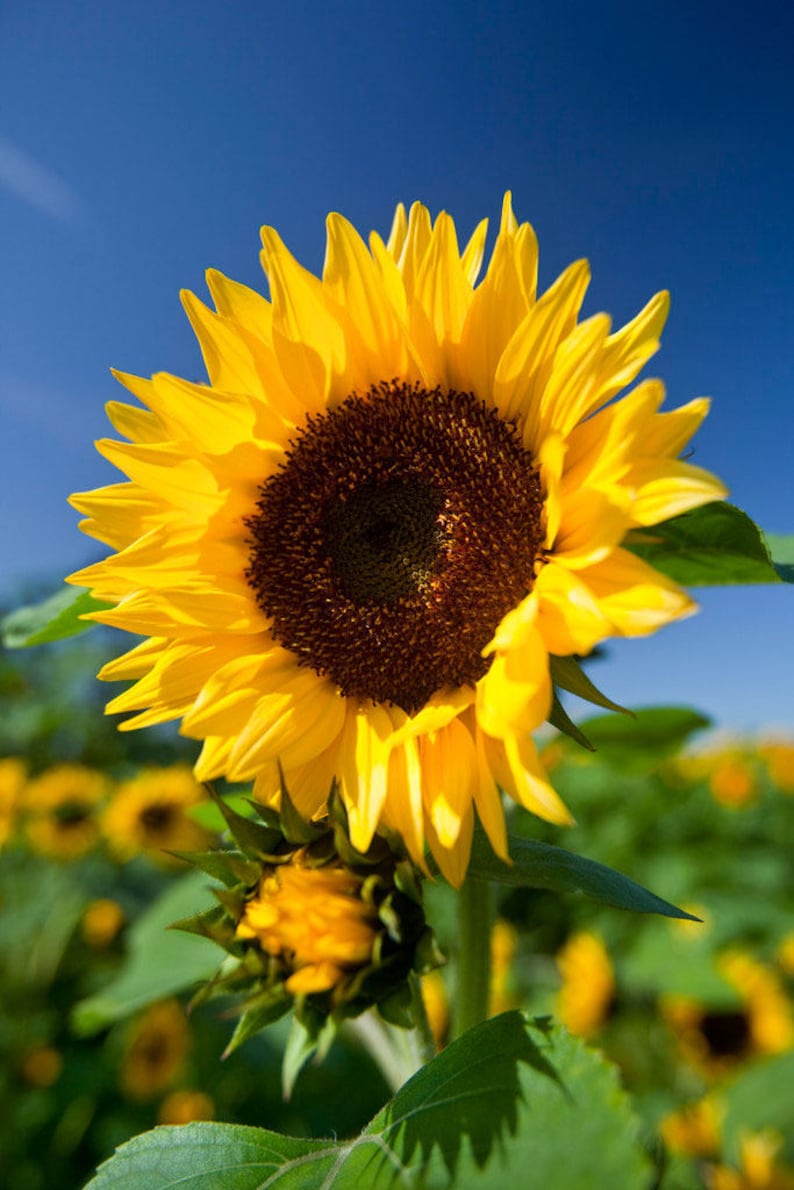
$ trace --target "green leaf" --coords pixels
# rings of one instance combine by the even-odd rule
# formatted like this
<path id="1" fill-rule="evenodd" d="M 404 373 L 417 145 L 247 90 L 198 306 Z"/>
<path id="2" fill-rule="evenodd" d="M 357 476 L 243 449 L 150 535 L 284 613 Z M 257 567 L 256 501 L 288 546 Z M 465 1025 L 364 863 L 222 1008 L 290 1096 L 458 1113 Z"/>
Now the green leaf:
<path id="1" fill-rule="evenodd" d="M 222 1055 L 224 1059 L 229 1056 L 248 1039 L 283 1016 L 292 1006 L 293 998 L 279 986 L 263 995 L 254 1003 L 248 1006 L 239 1019 L 233 1034 Z"/>
<path id="2" fill-rule="evenodd" d="M 778 1158 L 787 1165 L 794 1163 L 794 1100 L 791 1090 L 794 1085 L 794 1050 L 746 1066 L 727 1087 L 723 1095 L 725 1110 L 723 1130 L 726 1158 L 738 1164 L 742 1136 L 748 1132 L 760 1131 L 766 1128 L 774 1129 L 784 1140 L 784 1147 Z"/>
<path id="3" fill-rule="evenodd" d="M 594 751 L 594 747 L 577 725 L 571 720 L 555 692 L 553 696 L 552 709 L 547 721 L 558 730 L 572 739 L 582 747 L 590 751 Z"/>
<path id="4" fill-rule="evenodd" d="M 694 733 L 711 727 L 711 719 L 699 712 L 687 707 L 654 707 L 636 710 L 632 718 L 618 715 L 602 715 L 589 718 L 582 725 L 582 729 L 603 759 L 626 760 L 628 753 L 637 753 L 648 762 L 677 751 Z"/>
<path id="5" fill-rule="evenodd" d="M 19 608 L 5 616 L 0 623 L 0 637 L 4 646 L 10 649 L 27 647 L 64 639 L 83 632 L 95 626 L 93 621 L 81 619 L 83 615 L 106 608 L 113 605 L 95 599 L 86 588 L 65 587 L 40 603 Z"/>
<path id="6" fill-rule="evenodd" d="M 697 919 L 654 894 L 629 878 L 603 864 L 577 855 L 554 845 L 512 836 L 508 840 L 509 853 L 513 862 L 508 866 L 494 854 L 484 834 L 478 830 L 474 837 L 469 868 L 470 875 L 516 887 L 542 888 L 565 892 L 581 892 L 604 904 L 635 912 L 654 913 L 669 917 L 691 920 Z"/>
<path id="7" fill-rule="evenodd" d="M 772 559 L 772 563 L 781 581 L 794 584 L 794 535 L 786 535 L 765 533 L 764 537 Z"/>
<path id="8" fill-rule="evenodd" d="M 560 1028 L 541 1020 L 526 1023 L 519 1013 L 507 1013 L 477 1027 L 452 1044 L 410 1080 L 360 1134 L 343 1142 L 296 1139 L 249 1127 L 211 1123 L 158 1128 L 127 1143 L 103 1166 L 85 1190 L 132 1190 L 155 1185 L 161 1190 L 259 1190 L 266 1185 L 288 1190 L 322 1186 L 327 1190 L 386 1190 L 422 1186 L 435 1190 L 453 1185 L 466 1190 L 501 1190 L 510 1185 L 535 1190 L 564 1185 L 566 1190 L 643 1190 L 650 1184 L 650 1167 L 637 1138 L 637 1124 L 613 1066 Z"/>
<path id="9" fill-rule="evenodd" d="M 216 945 L 205 938 L 176 932 L 168 928 L 177 919 L 207 908 L 213 901 L 205 876 L 198 871 L 178 880 L 144 913 L 130 930 L 128 955 L 121 971 L 102 991 L 78 1003 L 74 1009 L 72 1023 L 75 1031 L 84 1036 L 92 1035 L 113 1022 L 124 1018 L 155 1001 L 190 988 L 196 982 L 210 977 L 218 966 L 219 952 Z"/>
<path id="10" fill-rule="evenodd" d="M 550 660 L 550 673 L 554 686 L 564 690 L 603 708 L 630 716 L 632 712 L 611 700 L 598 689 L 587 676 L 574 656 L 562 657 L 551 655 Z"/>
<path id="11" fill-rule="evenodd" d="M 744 512 L 729 503 L 713 502 L 631 535 L 625 543 L 631 551 L 674 580 L 688 586 L 781 582 L 781 576 L 774 566 L 761 530 Z"/>

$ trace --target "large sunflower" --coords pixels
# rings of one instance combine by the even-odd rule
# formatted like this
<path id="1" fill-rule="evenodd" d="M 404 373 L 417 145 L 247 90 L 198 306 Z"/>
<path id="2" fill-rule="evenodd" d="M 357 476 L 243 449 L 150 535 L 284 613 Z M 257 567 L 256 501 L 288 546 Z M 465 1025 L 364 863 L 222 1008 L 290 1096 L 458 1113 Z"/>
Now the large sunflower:
<path id="1" fill-rule="evenodd" d="M 487 226 L 483 220 L 461 253 L 451 217 L 398 206 L 388 243 L 372 232 L 368 247 L 343 217 L 331 213 L 322 279 L 302 268 L 271 227 L 262 232 L 271 301 L 211 270 L 207 277 L 216 312 L 186 292 L 183 302 L 200 344 L 211 383 L 198 385 L 161 372 L 149 380 L 117 374 L 145 408 L 110 402 L 109 418 L 128 442 L 101 440 L 97 448 L 132 481 L 72 497 L 86 530 L 117 552 L 71 577 L 114 606 L 94 618 L 148 638 L 101 672 L 106 679 L 136 679 L 107 709 L 140 712 L 121 726 L 129 729 L 181 717 L 183 733 L 203 741 L 197 776 L 255 782 L 256 797 L 269 804 L 279 798 L 278 761 L 301 813 L 319 813 L 335 776 L 347 807 L 353 844 L 364 851 L 378 825 L 399 832 L 417 862 L 429 848 L 451 883 L 461 882 L 467 865 L 475 808 L 497 854 L 507 853 L 500 788 L 545 819 L 564 824 L 570 817 L 546 778 L 530 734 L 550 714 L 550 656 L 584 655 L 606 637 L 644 635 L 694 610 L 686 593 L 622 546 L 627 533 L 725 495 L 715 477 L 677 457 L 708 411 L 705 398 L 660 415 L 663 384 L 649 379 L 613 402 L 657 348 L 669 300 L 661 293 L 616 334 L 605 314 L 577 321 L 590 274 L 585 260 L 573 263 L 541 297 L 536 297 L 537 242 L 530 224 L 517 224 L 508 193 L 490 263 L 479 285 Z"/>

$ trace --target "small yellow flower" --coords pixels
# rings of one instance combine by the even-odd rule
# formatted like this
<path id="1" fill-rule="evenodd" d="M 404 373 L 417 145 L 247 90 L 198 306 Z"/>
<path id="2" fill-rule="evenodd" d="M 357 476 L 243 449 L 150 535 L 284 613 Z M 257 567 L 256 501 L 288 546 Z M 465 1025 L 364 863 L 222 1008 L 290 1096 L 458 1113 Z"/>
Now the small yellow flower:
<path id="1" fill-rule="evenodd" d="M 491 934 L 491 977 L 489 1007 L 489 1015 L 493 1016 L 516 1007 L 516 997 L 512 987 L 513 964 L 518 942 L 518 934 L 510 922 L 498 917 L 494 922 Z"/>
<path id="2" fill-rule="evenodd" d="M 39 1088 L 46 1088 L 52 1086 L 60 1077 L 63 1067 L 63 1057 L 58 1050 L 50 1046 L 42 1046 L 28 1053 L 23 1062 L 21 1072 L 24 1079 L 32 1086 Z"/>
<path id="3" fill-rule="evenodd" d="M 721 1164 L 707 1168 L 706 1175 L 708 1190 L 794 1190 L 794 1170 L 777 1163 L 776 1158 L 784 1139 L 771 1128 L 762 1131 L 743 1135 L 740 1140 L 740 1170 Z"/>
<path id="4" fill-rule="evenodd" d="M 669 1114 L 661 1121 L 660 1132 L 665 1142 L 673 1152 L 690 1157 L 703 1157 L 715 1155 L 719 1151 L 721 1142 L 720 1131 L 722 1112 L 713 1098 L 709 1097 L 696 1103 L 690 1104 Z"/>
<path id="5" fill-rule="evenodd" d="M 92 948 L 100 950 L 109 945 L 118 934 L 124 922 L 124 912 L 120 904 L 112 899 L 102 898 L 93 901 L 88 905 L 84 913 L 81 925 L 81 931 L 85 940 Z"/>
<path id="6" fill-rule="evenodd" d="M 562 981 L 562 985 L 557 1000 L 557 1015 L 570 1031 L 587 1038 L 597 1031 L 607 1020 L 615 995 L 615 977 L 609 955 L 601 939 L 585 930 L 571 936 L 557 954 L 557 963 Z"/>
<path id="7" fill-rule="evenodd" d="M 120 858 L 128 859 L 142 853 L 166 864 L 180 862 L 165 853 L 171 850 L 198 850 L 207 845 L 209 835 L 187 815 L 186 810 L 204 800 L 205 794 L 187 766 L 174 766 L 168 768 L 144 770 L 135 778 L 120 785 L 102 818 L 102 830 L 112 849 Z"/>
<path id="8" fill-rule="evenodd" d="M 27 767 L 24 762 L 16 758 L 5 758 L 0 761 L 0 849 L 11 836 L 15 825 L 20 799 L 25 783 Z"/>
<path id="9" fill-rule="evenodd" d="M 696 610 L 686 592 L 631 551 L 632 535 L 727 494 L 718 479 L 679 456 L 709 410 L 704 398 L 663 413 L 663 383 L 648 378 L 617 399 L 657 349 L 668 310 L 668 294 L 659 292 L 625 327 L 614 331 L 605 313 L 578 320 L 590 276 L 586 261 L 573 263 L 544 294 L 537 295 L 538 244 L 532 226 L 517 221 L 508 192 L 489 264 L 478 284 L 488 226 L 484 219 L 462 250 L 451 216 L 398 205 L 388 240 L 373 232 L 366 242 L 342 215 L 331 213 L 322 278 L 301 267 L 271 226 L 261 230 L 270 300 L 212 270 L 207 275 L 215 311 L 187 292 L 182 296 L 207 364 L 209 385 L 159 373 L 151 379 L 117 375 L 142 406 L 112 402 L 107 410 L 123 441 L 102 440 L 97 447 L 131 482 L 72 497 L 86 531 L 116 552 L 69 578 L 113 606 L 93 618 L 147 638 L 100 674 L 136 683 L 109 704 L 109 711 L 135 711 L 125 729 L 181 718 L 181 732 L 204 743 L 195 771 L 201 780 L 253 781 L 260 802 L 278 806 L 281 766 L 302 815 L 320 814 L 334 778 L 348 813 L 353 846 L 362 853 L 382 826 L 399 833 L 417 866 L 429 847 L 446 879 L 459 886 L 467 869 L 476 811 L 496 853 L 507 856 L 501 791 L 552 823 L 572 820 L 543 769 L 531 736 L 552 710 L 552 658 L 586 655 L 605 638 L 644 636 Z"/>
<path id="10" fill-rule="evenodd" d="M 99 836 L 97 813 L 99 807 L 110 791 L 110 783 L 102 773 L 76 764 L 63 764 L 52 768 L 27 783 L 23 796 L 23 804 L 27 816 L 26 829 L 31 846 L 39 853 L 51 858 L 66 860 L 75 860 L 86 854 L 97 843 Z"/>
<path id="11" fill-rule="evenodd" d="M 299 854 L 292 863 L 278 866 L 262 877 L 258 892 L 246 905 L 244 914 L 237 928 L 238 938 L 256 941 L 262 949 L 281 962 L 290 973 L 285 982 L 286 990 L 295 996 L 337 990 L 352 973 L 371 962 L 379 925 L 376 907 L 362 899 L 364 879 L 341 867 L 304 868 Z"/>
<path id="12" fill-rule="evenodd" d="M 750 804 L 757 795 L 759 788 L 754 768 L 749 758 L 740 752 L 727 752 L 714 758 L 708 779 L 712 795 L 717 802 L 728 807 L 738 809 Z"/>
<path id="13" fill-rule="evenodd" d="M 790 741 L 781 740 L 765 743 L 759 749 L 759 754 L 766 763 L 772 783 L 782 792 L 789 794 L 794 793 L 794 743 Z"/>
<path id="14" fill-rule="evenodd" d="M 167 1095 L 160 1106 L 158 1113 L 158 1123 L 165 1125 L 181 1125 L 196 1121 L 206 1121 L 215 1119 L 215 1105 L 211 1097 L 202 1092 L 182 1089 L 174 1091 Z"/>
<path id="15" fill-rule="evenodd" d="M 450 1012 L 449 999 L 444 978 L 439 970 L 434 970 L 421 977 L 421 993 L 428 1024 L 438 1052 L 444 1047 L 448 1035 L 450 1020 Z"/>
<path id="16" fill-rule="evenodd" d="M 132 1025 L 128 1035 L 119 1079 L 122 1092 L 132 1100 L 145 1100 L 159 1095 L 175 1080 L 182 1070 L 189 1046 L 189 1034 L 185 1012 L 180 1003 L 172 999 L 153 1004 Z"/>
<path id="17" fill-rule="evenodd" d="M 794 977 L 794 932 L 786 935 L 778 946 L 776 956 L 777 963 L 786 976 Z"/>

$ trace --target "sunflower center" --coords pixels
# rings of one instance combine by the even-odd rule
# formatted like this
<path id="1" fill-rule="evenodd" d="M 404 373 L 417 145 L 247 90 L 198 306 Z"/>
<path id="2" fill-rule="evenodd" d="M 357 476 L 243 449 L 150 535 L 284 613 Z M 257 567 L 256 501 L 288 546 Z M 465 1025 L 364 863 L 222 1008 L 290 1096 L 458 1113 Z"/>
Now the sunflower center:
<path id="1" fill-rule="evenodd" d="M 156 835 L 164 832 L 172 825 L 175 815 L 175 807 L 162 803 L 149 805 L 141 814 L 140 821 L 146 833 Z"/>
<path id="2" fill-rule="evenodd" d="M 261 485 L 256 513 L 247 520 L 251 552 L 246 576 L 261 608 L 272 620 L 274 637 L 304 664 L 334 681 L 346 697 L 392 704 L 414 714 L 437 690 L 477 682 L 490 663 L 480 656 L 503 616 L 532 589 L 535 562 L 542 542 L 542 494 L 538 473 L 514 426 L 472 395 L 391 382 L 373 388 L 364 396 L 352 395 L 326 415 L 311 417 L 292 440 L 281 469 Z"/>
<path id="3" fill-rule="evenodd" d="M 736 1057 L 743 1053 L 750 1041 L 750 1024 L 747 1013 L 736 1011 L 734 1012 L 714 1012 L 706 1014 L 700 1024 L 700 1030 L 708 1046 L 710 1054 L 714 1057 Z"/>

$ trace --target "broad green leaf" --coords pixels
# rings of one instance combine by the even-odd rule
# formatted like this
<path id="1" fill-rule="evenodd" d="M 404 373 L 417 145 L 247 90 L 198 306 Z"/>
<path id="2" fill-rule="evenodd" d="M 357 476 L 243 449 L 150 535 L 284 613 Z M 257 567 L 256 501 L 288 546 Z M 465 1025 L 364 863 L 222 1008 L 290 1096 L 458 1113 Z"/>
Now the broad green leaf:
<path id="1" fill-rule="evenodd" d="M 608 759 L 626 759 L 629 753 L 636 753 L 649 762 L 677 751 L 694 734 L 711 726 L 711 719 L 689 707 L 645 707 L 636 711 L 631 718 L 621 715 L 599 715 L 587 719 L 580 726 L 601 757 Z"/>
<path id="2" fill-rule="evenodd" d="M 601 863 L 582 857 L 556 846 L 514 836 L 509 837 L 508 846 L 512 864 L 507 866 L 495 855 L 483 833 L 477 832 L 473 841 L 469 872 L 474 876 L 516 887 L 542 888 L 566 892 L 581 892 L 605 904 L 635 912 L 654 913 L 669 917 L 694 920 L 691 915 L 662 899 L 629 878 Z"/>
<path id="3" fill-rule="evenodd" d="M 0 637 L 5 648 L 22 648 L 60 640 L 81 633 L 94 626 L 94 622 L 79 618 L 88 613 L 106 608 L 109 604 L 96 600 L 87 589 L 66 587 L 38 604 L 23 607 L 11 612 L 0 621 Z"/>
<path id="4" fill-rule="evenodd" d="M 168 929 L 175 920 L 200 911 L 215 903 L 203 874 L 195 871 L 178 880 L 144 913 L 130 930 L 128 955 L 124 966 L 116 978 L 101 991 L 75 1005 L 72 1022 L 75 1031 L 84 1036 L 93 1034 L 110 1024 L 124 1018 L 155 1001 L 191 988 L 196 982 L 209 978 L 217 968 L 222 955 L 217 946 L 205 938 Z"/>
<path id="5" fill-rule="evenodd" d="M 781 581 L 794 584 L 794 535 L 786 535 L 765 533 L 764 537 L 771 556 L 773 565 Z"/>
<path id="6" fill-rule="evenodd" d="M 780 582 L 782 577 L 775 568 L 761 530 L 744 512 L 729 503 L 714 502 L 633 534 L 625 543 L 634 553 L 671 578 L 687 586 Z"/>
<path id="7" fill-rule="evenodd" d="M 253 1128 L 207 1123 L 156 1129 L 124 1145 L 100 1169 L 86 1190 L 136 1190 L 147 1185 L 169 1190 L 239 1190 L 303 1190 L 321 1186 L 326 1190 L 381 1190 L 425 1186 L 432 1190 L 455 1186 L 465 1190 L 502 1190 L 511 1185 L 533 1190 L 562 1185 L 568 1190 L 643 1190 L 650 1182 L 650 1167 L 637 1139 L 638 1128 L 615 1070 L 603 1058 L 548 1021 L 526 1022 L 519 1013 L 507 1013 L 472 1029 L 411 1078 L 362 1133 L 344 1142 L 300 1140 Z"/>

